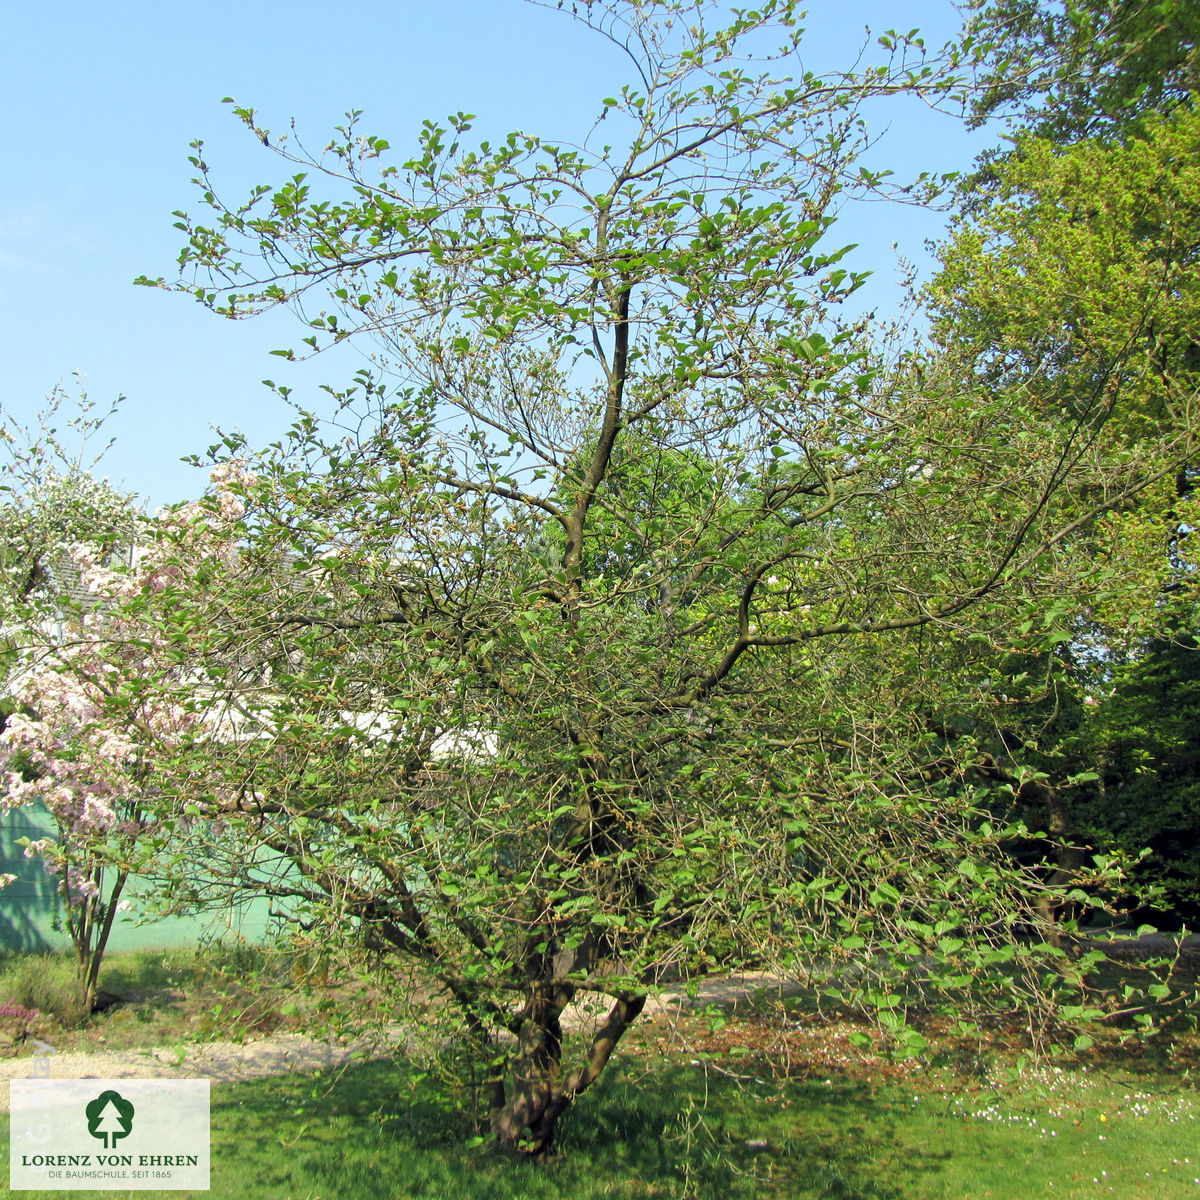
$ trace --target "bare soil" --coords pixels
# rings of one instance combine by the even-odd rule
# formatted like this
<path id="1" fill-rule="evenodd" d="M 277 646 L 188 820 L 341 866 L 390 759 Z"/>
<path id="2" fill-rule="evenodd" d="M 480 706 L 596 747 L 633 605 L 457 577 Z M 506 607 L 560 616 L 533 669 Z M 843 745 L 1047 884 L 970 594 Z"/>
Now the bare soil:
<path id="1" fill-rule="evenodd" d="M 17 1078 L 171 1078 L 206 1077 L 218 1084 L 292 1073 L 334 1072 L 365 1059 L 387 1057 L 407 1042 L 404 1026 L 392 1023 L 368 1037 L 319 1039 L 293 1029 L 272 1029 L 268 1021 L 264 1027 L 244 1026 L 232 1031 L 240 1040 L 194 1040 L 183 1033 L 169 1044 L 143 1047 L 100 1048 L 105 1039 L 93 1029 L 57 1047 L 33 1035 L 26 1038 L 13 1057 L 0 1058 L 0 1081 Z M 678 1026 L 693 1023 L 692 1013 L 713 1003 L 738 1016 L 753 1015 L 802 990 L 800 985 L 761 973 L 747 972 L 704 980 L 694 996 L 668 991 L 652 997 L 638 1026 L 638 1039 L 663 1051 L 679 1046 Z M 1200 937 L 1190 936 L 1181 945 L 1167 934 L 1142 937 L 1117 937 L 1091 942 L 1116 959 L 1139 960 L 1158 955 L 1178 956 L 1179 965 L 1192 976 L 1200 975 Z M 805 1042 L 804 1051 L 829 1067 L 846 1066 L 861 1056 L 847 1044 L 847 1030 L 825 1020 L 805 1030 L 806 1022 L 790 1022 L 786 1038 Z M 568 1010 L 563 1023 L 579 1030 L 602 1018 L 602 1008 L 579 1005 Z M 745 1045 L 748 1029 L 744 1025 L 715 1039 Z M 802 1047 L 773 1043 L 772 1051 L 788 1056 Z M 761 1035 L 778 1039 L 779 1027 L 770 1032 L 768 1022 L 759 1022 Z M 0 1111 L 8 1111 L 8 1088 L 0 1088 Z M 689 1040 L 693 1046 L 707 1037 L 697 1026 Z"/>
<path id="2" fill-rule="evenodd" d="M 324 1041 L 296 1032 L 279 1032 L 244 1041 L 183 1042 L 139 1049 L 61 1051 L 37 1037 L 27 1038 L 18 1056 L 0 1059 L 0 1080 L 23 1078 L 208 1078 L 218 1084 L 284 1074 L 339 1070 L 364 1059 L 386 1057 L 405 1041 L 403 1029 L 397 1025 L 367 1038 L 351 1041 L 344 1039 Z M 748 973 L 706 980 L 693 999 L 670 991 L 652 998 L 642 1019 L 669 1026 L 684 1010 L 714 1003 L 736 1009 L 766 995 L 779 997 L 799 989 L 793 985 L 761 974 Z M 581 1007 L 567 1013 L 566 1025 L 583 1028 L 598 1015 Z M 8 1112 L 8 1088 L 0 1092 L 0 1112 Z"/>

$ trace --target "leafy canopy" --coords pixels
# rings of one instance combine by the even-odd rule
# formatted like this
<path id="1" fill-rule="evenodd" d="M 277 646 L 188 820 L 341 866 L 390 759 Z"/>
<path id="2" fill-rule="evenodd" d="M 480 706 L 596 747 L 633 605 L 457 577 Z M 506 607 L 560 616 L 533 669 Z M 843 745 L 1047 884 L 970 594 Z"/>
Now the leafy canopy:
<path id="1" fill-rule="evenodd" d="M 576 145 L 521 134 L 472 146 L 468 114 L 424 125 L 408 159 L 350 117 L 321 155 L 265 130 L 250 107 L 234 113 L 297 172 L 228 205 L 196 145 L 204 220 L 182 214 L 181 290 L 227 318 L 288 304 L 303 315 L 308 352 L 348 338 L 373 338 L 377 365 L 339 393 L 328 424 L 301 408 L 290 434 L 259 455 L 232 437 L 215 454 L 236 460 L 239 552 L 204 556 L 186 540 L 173 557 L 180 581 L 163 592 L 166 660 L 154 677 L 169 694 L 188 667 L 194 702 L 241 714 L 238 737 L 180 746 L 176 792 L 161 807 L 179 837 L 169 870 L 177 903 L 226 902 L 250 887 L 276 895 L 307 928 L 366 940 L 397 973 L 415 968 L 445 993 L 464 1049 L 502 1146 L 542 1152 L 562 1111 L 593 1083 L 655 987 L 721 963 L 805 972 L 869 1003 L 895 1038 L 920 1045 L 903 1020 L 905 979 L 922 962 L 924 994 L 965 1016 L 988 1003 L 1037 1003 L 1070 988 L 1052 948 L 1015 938 L 1023 922 L 1040 929 L 1038 877 L 1004 852 L 1021 832 L 978 808 L 967 762 L 938 755 L 928 728 L 889 727 L 882 638 L 925 630 L 986 632 L 1069 576 L 1068 537 L 1158 479 L 1163 461 L 1111 453 L 1102 431 L 1127 406 L 1125 360 L 1083 349 L 1098 386 L 1071 405 L 981 384 L 963 357 L 887 371 L 836 307 L 860 280 L 829 233 L 841 197 L 889 185 L 857 164 L 865 99 L 904 93 L 942 102 L 960 82 L 913 37 L 887 36 L 882 61 L 824 77 L 802 70 L 797 6 L 774 0 L 713 27 L 707 4 L 615 1 L 572 6 L 576 18 L 625 52 L 634 82 L 601 100 L 598 126 Z"/>

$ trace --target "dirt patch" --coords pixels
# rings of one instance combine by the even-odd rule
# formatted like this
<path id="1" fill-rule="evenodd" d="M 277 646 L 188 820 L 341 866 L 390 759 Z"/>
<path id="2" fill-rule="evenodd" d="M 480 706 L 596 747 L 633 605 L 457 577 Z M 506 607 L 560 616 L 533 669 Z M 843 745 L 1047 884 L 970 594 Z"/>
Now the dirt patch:
<path id="1" fill-rule="evenodd" d="M 383 1058 L 403 1048 L 407 1040 L 404 1028 L 395 1024 L 367 1039 L 324 1041 L 295 1032 L 277 1033 L 247 1041 L 181 1042 L 171 1046 L 116 1051 L 62 1052 L 33 1037 L 27 1039 L 18 1058 L 0 1058 L 0 1081 L 16 1078 L 208 1078 L 219 1084 L 287 1074 L 336 1070 L 369 1058 Z M 758 972 L 746 972 L 703 980 L 693 997 L 684 992 L 665 991 L 649 998 L 639 1029 L 646 1029 L 652 1041 L 668 1038 L 663 1047 L 671 1043 L 668 1027 L 695 1010 L 716 1003 L 738 1017 L 750 1016 L 804 990 L 802 984 Z M 1162 934 L 1147 937 L 1089 941 L 1117 958 L 1139 959 L 1174 952 L 1177 940 Z M 824 1027 L 812 1035 L 820 1044 L 817 1066 L 827 1070 L 857 1061 L 864 1056 L 849 1046 L 847 1029 Z M 597 997 L 574 1004 L 564 1014 L 564 1026 L 583 1030 L 602 1021 L 611 1001 Z M 770 1049 L 786 1058 L 814 1056 L 813 1046 L 782 1046 L 774 1039 Z M 1181 949 L 1181 959 L 1200 966 L 1200 937 L 1192 936 Z M 747 1029 L 719 1037 L 747 1048 Z M 8 1088 L 0 1088 L 0 1111 L 8 1111 Z M 778 1028 L 769 1038 L 780 1037 Z"/>
<path id="2" fill-rule="evenodd" d="M 368 1057 L 383 1057 L 392 1052 L 400 1038 L 388 1036 L 346 1044 L 322 1042 L 300 1034 L 286 1033 L 246 1043 L 221 1042 L 203 1043 L 129 1051 L 90 1053 L 57 1053 L 48 1044 L 32 1039 L 29 1054 L 0 1061 L 0 1079 L 31 1078 L 208 1078 L 218 1084 L 285 1074 L 337 1069 Z M 7 1087 L 0 1094 L 0 1111 L 8 1111 L 9 1097 Z"/>
<path id="3" fill-rule="evenodd" d="M 1162 956 L 1172 956 L 1178 951 L 1181 958 L 1200 958 L 1200 935 L 1190 934 L 1182 936 L 1168 933 L 1154 933 L 1141 935 L 1093 936 L 1081 938 L 1081 943 L 1086 947 L 1098 948 L 1113 956 L 1137 959 Z"/>
<path id="4" fill-rule="evenodd" d="M 246 1042 L 197 1042 L 135 1050 L 84 1052 L 60 1052 L 45 1042 L 30 1037 L 20 1057 L 0 1059 L 0 1080 L 19 1078 L 207 1078 L 219 1084 L 293 1073 L 307 1074 L 320 1070 L 335 1070 L 364 1059 L 387 1057 L 405 1041 L 403 1029 L 398 1025 L 366 1040 L 326 1042 L 297 1033 L 281 1033 Z M 643 1020 L 670 1019 L 685 1009 L 715 1003 L 735 1007 L 750 1004 L 763 995 L 777 997 L 799 990 L 797 986 L 763 974 L 747 973 L 704 981 L 694 998 L 670 991 L 650 998 Z M 596 1021 L 608 1005 L 590 1006 L 585 1003 L 568 1010 L 564 1024 L 581 1029 Z M 8 1112 L 8 1088 L 0 1089 L 0 1111 Z"/>

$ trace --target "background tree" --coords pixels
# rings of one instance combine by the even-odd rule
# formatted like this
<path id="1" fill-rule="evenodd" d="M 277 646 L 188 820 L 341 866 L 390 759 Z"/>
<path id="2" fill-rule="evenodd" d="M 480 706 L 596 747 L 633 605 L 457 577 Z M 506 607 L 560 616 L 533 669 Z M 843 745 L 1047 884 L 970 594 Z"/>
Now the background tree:
<path id="1" fill-rule="evenodd" d="M 1003 853 L 1014 832 L 979 808 L 955 760 L 930 771 L 930 732 L 887 721 L 896 710 L 864 693 L 888 652 L 920 628 L 982 635 L 1068 578 L 1093 579 L 1094 563 L 1068 555 L 1072 537 L 1170 473 L 1186 439 L 1114 450 L 1105 428 L 1124 411 L 1130 359 L 1080 347 L 1096 386 L 1085 403 L 984 386 L 949 354 L 924 375 L 882 372 L 833 311 L 859 280 L 824 242 L 840 195 L 879 181 L 854 165 L 864 99 L 903 91 L 938 101 L 956 85 L 910 43 L 892 38 L 892 59 L 848 75 L 787 77 L 799 45 L 796 6 L 779 0 L 711 29 L 705 5 L 647 2 L 580 5 L 577 18 L 625 51 L 635 81 L 600 104 L 610 145 L 569 146 L 522 134 L 468 149 L 469 116 L 423 127 L 415 157 L 393 166 L 385 139 L 359 133 L 354 116 L 320 157 L 271 135 L 247 108 L 234 109 L 258 138 L 304 169 L 281 186 L 256 188 L 244 205 L 226 206 L 198 146 L 195 159 L 210 225 L 184 216 L 183 289 L 229 318 L 288 303 L 307 313 L 310 348 L 365 334 L 379 339 L 392 385 L 366 374 L 342 394 L 331 432 L 303 411 L 290 435 L 251 462 L 236 555 L 175 554 L 180 583 L 163 591 L 179 665 L 203 671 L 208 701 L 244 714 L 236 743 L 181 745 L 170 809 L 198 814 L 180 825 L 176 898 L 196 902 L 252 887 L 288 900 L 297 919 L 358 937 L 440 983 L 461 1021 L 502 1147 L 544 1151 L 561 1112 L 594 1082 L 656 984 L 721 962 L 839 975 L 903 1034 L 902 965 L 928 961 L 928 994 L 962 1010 L 995 998 L 1046 1007 L 1066 982 L 1052 947 L 1017 940 L 1018 928 L 1039 926 L 1040 880 Z M 752 71 L 745 55 L 780 39 L 780 53 Z M 334 309 L 309 312 L 322 289 Z"/>
<path id="2" fill-rule="evenodd" d="M 1132 856 L 1150 851 L 1136 869 L 1135 879 L 1152 892 L 1141 904 L 1158 919 L 1193 924 L 1200 910 L 1200 764 L 1197 760 L 1197 708 L 1200 661 L 1195 639 L 1177 636 L 1152 640 L 1135 659 L 1114 671 L 1109 694 L 1096 706 L 1086 730 L 1087 746 L 1100 779 L 1084 793 L 1078 806 L 1079 823 L 1098 843 L 1114 845 Z"/>
<path id="3" fill-rule="evenodd" d="M 103 411 L 82 393 L 73 404 L 61 389 L 54 392 L 35 421 L 25 428 L 0 409 L 0 440 L 6 460 L 0 508 L 0 765 L 5 783 L 0 809 L 40 808 L 50 815 L 56 834 L 27 841 L 25 856 L 40 860 L 62 897 L 63 925 L 77 953 L 82 1010 L 89 1012 L 95 999 L 98 971 L 129 872 L 128 862 L 117 867 L 104 851 L 124 820 L 124 833 L 130 833 L 128 800 L 112 783 L 127 770 L 118 751 L 126 743 L 120 721 L 108 717 L 101 728 L 92 725 L 84 662 L 96 663 L 79 636 L 86 626 L 95 634 L 101 598 L 89 589 L 89 569 L 116 559 L 127 563 L 144 519 L 133 498 L 92 473 L 108 447 L 90 450 L 116 404 Z M 3 875 L 0 885 L 12 885 L 16 875 Z"/>
<path id="4" fill-rule="evenodd" d="M 221 533 L 239 513 L 235 499 L 220 487 L 229 472 L 217 473 L 212 511 L 188 504 L 151 520 L 136 508 L 135 500 L 87 470 L 86 445 L 107 419 L 82 397 L 74 417 L 61 414 L 64 398 L 56 393 L 32 430 L 10 423 L 3 439 L 10 461 L 0 522 L 3 545 L 3 617 L 6 642 L 0 729 L 0 809 L 37 809 L 50 816 L 52 834 L 26 841 L 26 857 L 37 859 L 56 883 L 62 902 L 62 925 L 76 951 L 82 1011 L 93 1010 L 103 956 L 131 879 L 147 872 L 172 814 L 157 801 L 162 767 L 181 743 L 210 735 L 221 727 L 184 693 L 164 701 L 163 676 L 172 664 L 146 610 L 156 596 L 175 584 L 179 574 L 164 564 L 159 548 L 170 531 L 172 549 L 212 561 L 231 549 Z M 194 690 L 199 684 L 192 670 L 184 687 Z M 79 441 L 77 451 L 67 447 L 67 431 Z M 15 882 L 14 876 L 0 876 L 0 887 Z"/>
<path id="5" fill-rule="evenodd" d="M 1191 105 L 1191 96 L 1200 86 L 1200 15 L 1187 0 L 985 0 L 974 0 L 967 46 L 984 68 L 984 87 L 973 105 L 977 122 L 998 114 L 1009 115 L 1034 134 L 1060 144 L 1097 137 L 1112 138 L 1136 131 L 1146 114 L 1164 114 L 1178 105 Z"/>
<path id="6" fill-rule="evenodd" d="M 1195 426 L 1198 369 L 1196 244 L 1200 179 L 1194 167 L 1200 130 L 1185 87 L 1194 53 L 1194 7 L 1072 5 L 1066 10 L 1022 9 L 1047 23 L 1035 37 L 1033 25 L 1003 24 L 1000 5 L 988 9 L 1002 43 L 996 61 L 1028 52 L 1063 20 L 1083 39 L 1065 42 L 1068 64 L 1034 77 L 1026 119 L 1032 126 L 975 181 L 942 255 L 945 265 L 930 289 L 937 341 L 978 362 L 980 378 L 997 388 L 1021 387 L 1050 404 L 1089 404 L 1100 384 L 1093 363 L 1122 361 L 1129 406 L 1105 431 L 1115 448 L 1163 446 Z M 1136 855 L 1128 834 L 1135 824 L 1149 834 L 1156 826 L 1153 798 L 1143 786 L 1139 802 L 1150 806 L 1135 822 L 1103 798 L 1109 703 L 1129 715 L 1115 695 L 1139 675 L 1141 655 L 1157 656 L 1164 637 L 1190 646 L 1194 616 L 1194 464 L 1185 453 L 1174 473 L 1089 529 L 1081 530 L 1077 550 L 1109 565 L 1111 584 L 1081 599 L 1059 624 L 1030 677 L 1054 679 L 1059 704 L 1054 726 L 1045 726 L 1039 692 L 1022 706 L 1020 689 L 1008 685 L 1007 723 L 982 708 L 983 725 L 1008 726 L 1002 758 L 1046 774 L 1047 786 L 1089 774 L 1100 778 L 1072 785 L 1059 808 L 1060 858 L 1078 867 L 1087 847 L 1119 846 Z M 1164 804 L 1154 866 L 1144 863 L 1137 873 L 1145 882 L 1164 866 L 1157 855 L 1178 841 L 1179 812 Z M 1092 35 L 1100 15 L 1129 30 L 1123 43 Z M 1071 53 L 1095 63 L 1096 74 L 1076 73 Z M 1075 810 L 1082 824 L 1074 832 L 1067 810 Z M 1039 54 L 1057 49 L 1044 41 Z"/>

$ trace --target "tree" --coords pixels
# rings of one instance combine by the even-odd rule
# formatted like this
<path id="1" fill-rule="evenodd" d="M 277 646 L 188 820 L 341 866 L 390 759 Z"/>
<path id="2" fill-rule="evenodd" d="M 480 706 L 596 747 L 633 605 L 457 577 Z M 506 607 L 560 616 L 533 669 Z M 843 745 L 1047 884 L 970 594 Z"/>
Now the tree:
<path id="1" fill-rule="evenodd" d="M 995 380 L 1019 378 L 1055 397 L 1087 405 L 1099 380 L 1084 373 L 1102 363 L 1122 361 L 1142 395 L 1120 430 L 1130 442 L 1188 425 L 1196 371 L 1198 182 L 1192 163 L 1200 136 L 1200 120 L 1190 107 L 1167 118 L 1147 117 L 1143 136 L 1118 146 L 1096 139 L 1065 147 L 1049 139 L 1026 135 L 1017 140 L 1011 157 L 997 166 L 988 204 L 957 217 L 941 256 L 945 265 L 929 290 L 937 341 L 962 348 L 988 367 Z M 1036 374 L 1048 364 L 1045 381 Z"/>
<path id="2" fill-rule="evenodd" d="M 1200 348 L 1200 288 L 1195 249 L 1200 231 L 1200 181 L 1191 165 L 1200 142 L 1200 122 L 1191 107 L 1164 118 L 1146 117 L 1143 136 L 1118 146 L 1094 140 L 1064 147 L 1042 138 L 1019 138 L 1012 156 L 997 168 L 989 204 L 957 219 L 942 254 L 945 265 L 929 290 L 936 337 L 946 348 L 975 358 L 993 387 L 1020 385 L 1049 404 L 1088 405 L 1110 376 L 1096 364 L 1120 363 L 1128 401 L 1123 414 L 1104 435 L 1141 454 L 1161 452 L 1178 469 L 1090 531 L 1091 553 L 1103 554 L 1129 586 L 1113 589 L 1123 600 L 1102 603 L 1095 614 L 1108 622 L 1153 631 L 1163 628 L 1171 609 L 1189 610 L 1194 575 L 1188 541 L 1196 510 L 1191 456 L 1175 449 L 1194 427 Z M 1128 605 L 1134 595 L 1142 597 L 1140 617 Z"/>
<path id="3" fill-rule="evenodd" d="M 1136 130 L 1146 114 L 1163 114 L 1178 105 L 1189 105 L 1200 84 L 1200 13 L 1183 0 L 973 0 L 968 47 L 985 70 L 984 87 L 974 105 L 977 122 L 1007 109 L 1037 135 L 1062 144 L 1095 137 L 1119 137 Z"/>
<path id="4" fill-rule="evenodd" d="M 168 809 L 198 814 L 179 829 L 174 898 L 196 904 L 252 888 L 272 893 L 324 937 L 354 935 L 439 982 L 458 1017 L 501 1147 L 544 1152 L 561 1113 L 595 1081 L 660 981 L 740 962 L 833 977 L 868 998 L 895 1036 L 904 1037 L 902 978 L 923 960 L 928 994 L 964 1011 L 993 997 L 1037 1004 L 1065 986 L 1053 948 L 1016 939 L 1020 927 L 1041 928 L 1038 878 L 1003 853 L 1015 831 L 977 807 L 961 761 L 930 765 L 930 732 L 888 727 L 888 705 L 868 692 L 870 675 L 917 629 L 986 631 L 1093 566 L 1062 555 L 1071 535 L 1155 483 L 1163 454 L 1107 454 L 1103 430 L 1125 404 L 1125 361 L 1086 353 L 1097 384 L 1089 403 L 1052 406 L 1018 392 L 983 388 L 948 356 L 928 370 L 883 371 L 834 308 L 858 284 L 840 248 L 823 249 L 839 196 L 880 182 L 854 165 L 858 106 L 865 98 L 907 91 L 937 101 L 955 85 L 907 41 L 892 38 L 893 59 L 853 75 L 785 77 L 799 42 L 796 5 L 779 0 L 710 29 L 704 5 L 646 2 L 577 5 L 577 18 L 625 51 L 637 80 L 600 105 L 617 149 L 572 147 L 522 135 L 468 149 L 469 116 L 424 125 L 415 158 L 392 166 L 387 142 L 348 123 L 324 155 L 310 158 L 234 109 L 256 136 L 305 170 L 226 207 L 198 145 L 195 160 L 211 225 L 184 216 L 183 289 L 228 318 L 327 292 L 337 310 L 307 315 L 310 348 L 366 334 L 382 345 L 387 365 L 341 392 L 331 433 L 303 409 L 289 435 L 259 456 L 233 437 L 216 454 L 246 461 L 236 555 L 174 554 L 178 581 L 161 593 L 177 669 L 202 670 L 211 700 L 246 715 L 237 740 L 180 746 Z M 756 75 L 743 57 L 771 35 L 785 44 Z"/>
<path id="5" fill-rule="evenodd" d="M 0 737 L 1 804 L 5 810 L 36 807 L 50 815 L 54 834 L 27 843 L 26 856 L 39 859 L 62 895 L 65 929 L 75 949 L 83 1010 L 93 1010 L 105 950 L 130 879 L 147 872 L 159 847 L 162 806 L 153 806 L 163 766 L 179 743 L 221 732 L 213 717 L 181 695 L 164 702 L 163 674 L 172 668 L 145 608 L 178 577 L 161 555 L 161 543 L 170 530 L 173 552 L 191 551 L 210 561 L 231 551 L 222 534 L 241 512 L 224 485 L 230 471 L 216 473 L 213 512 L 185 504 L 152 520 L 137 510 L 134 498 L 95 478 L 85 465 L 84 447 L 110 413 L 97 414 L 84 396 L 67 426 L 79 437 L 80 451 L 72 455 L 53 429 L 64 397 L 56 393 L 32 430 L 11 425 L 3 439 L 10 456 L 6 503 L 0 510 L 0 553 L 6 657 Z M 173 678 L 175 686 L 196 688 L 198 680 Z"/>
<path id="6" fill-rule="evenodd" d="M 1200 907 L 1200 764 L 1196 751 L 1200 692 L 1200 656 L 1195 639 L 1178 636 L 1153 640 L 1138 657 L 1115 672 L 1108 693 L 1095 706 L 1085 736 L 1100 778 L 1079 806 L 1080 824 L 1132 856 L 1150 851 L 1135 872 L 1136 881 L 1153 895 L 1139 901 L 1142 908 L 1168 913 L 1175 920 L 1193 924 Z"/>
<path id="7" fill-rule="evenodd" d="M 1194 617 L 1196 502 L 1193 457 L 1186 447 L 1196 423 L 1200 283 L 1196 271 L 1200 182 L 1193 167 L 1200 134 L 1195 108 L 1183 104 L 1164 117 L 1142 111 L 1136 138 L 1063 141 L 1027 134 L 1016 139 L 1011 153 L 992 164 L 984 203 L 973 203 L 956 221 L 942 255 L 944 266 L 929 290 L 935 337 L 943 346 L 980 364 L 980 378 L 993 389 L 1021 388 L 1047 406 L 1085 407 L 1113 377 L 1096 364 L 1119 363 L 1126 400 L 1123 414 L 1105 427 L 1110 453 L 1161 454 L 1160 481 L 1075 534 L 1076 552 L 1104 565 L 1109 579 L 1044 630 L 1058 640 L 1043 646 L 1029 677 L 1054 679 L 1055 723 L 1045 725 L 1043 693 L 1008 687 L 1004 717 L 980 708 L 982 725 L 1007 729 L 1006 762 L 1045 774 L 1048 795 L 1082 775 L 1104 778 L 1106 711 L 1117 682 L 1159 638 L 1189 638 Z M 1061 864 L 1077 868 L 1089 845 L 1135 853 L 1129 819 L 1107 820 L 1126 806 L 1098 801 L 1099 782 L 1073 783 L 1057 802 Z M 1082 822 L 1074 831 L 1071 810 Z"/>
<path id="8" fill-rule="evenodd" d="M 82 1006 L 90 1012 L 95 1000 L 99 968 L 130 872 L 140 825 L 135 787 L 138 734 L 127 727 L 135 709 L 128 704 L 139 666 L 139 651 L 105 642 L 105 655 L 96 653 L 97 638 L 116 635 L 105 608 L 105 564 L 130 558 L 144 520 L 131 497 L 90 473 L 105 451 L 88 460 L 85 447 L 114 409 L 99 413 L 83 394 L 65 425 L 78 440 L 78 451 L 71 451 L 54 428 L 63 416 L 64 393 L 56 390 L 31 429 L 9 421 L 0 430 L 8 461 L 0 516 L 0 668 L 0 767 L 6 774 L 0 805 L 7 810 L 29 806 L 45 808 L 56 834 L 27 843 L 26 857 L 37 858 L 57 883 L 65 911 L 64 925 L 76 952 Z M 4 875 L 0 887 L 14 883 L 16 876 Z"/>

